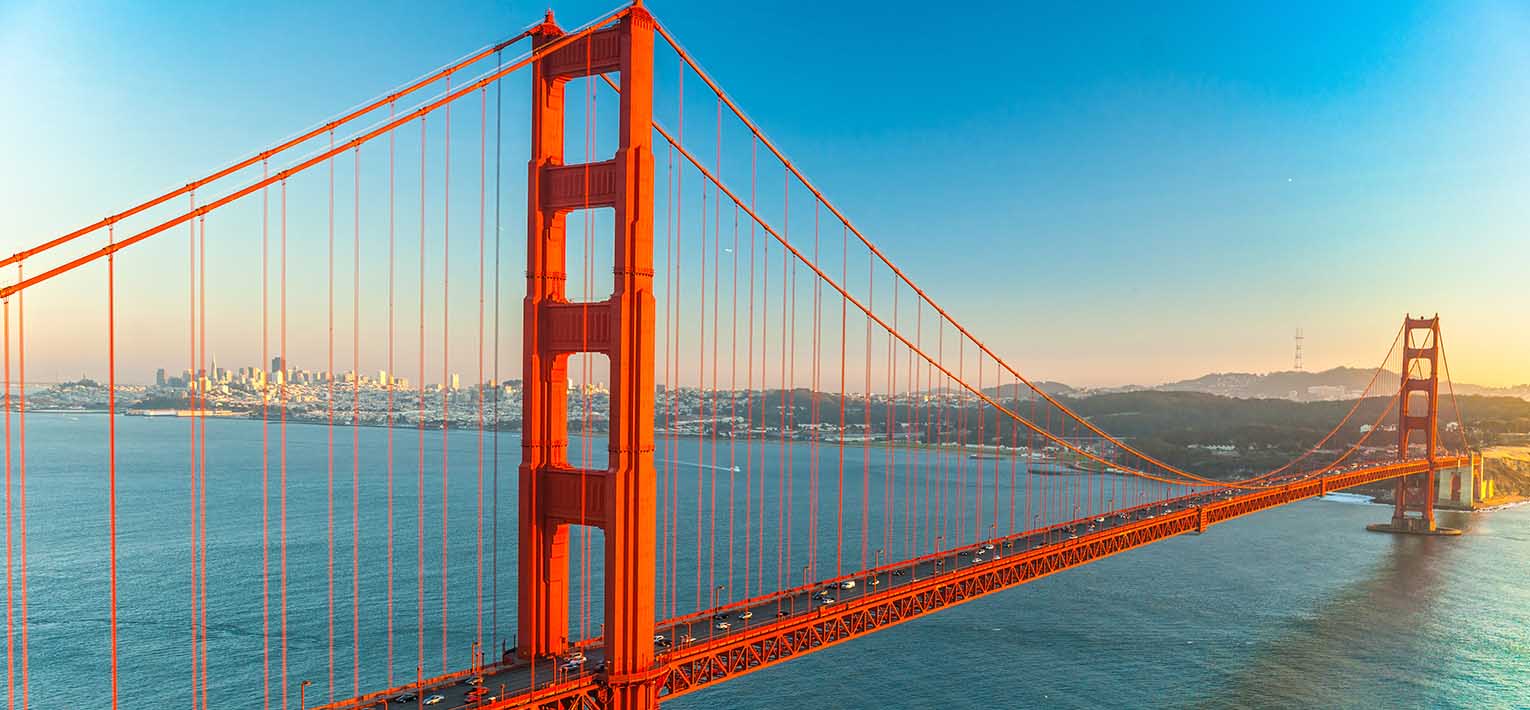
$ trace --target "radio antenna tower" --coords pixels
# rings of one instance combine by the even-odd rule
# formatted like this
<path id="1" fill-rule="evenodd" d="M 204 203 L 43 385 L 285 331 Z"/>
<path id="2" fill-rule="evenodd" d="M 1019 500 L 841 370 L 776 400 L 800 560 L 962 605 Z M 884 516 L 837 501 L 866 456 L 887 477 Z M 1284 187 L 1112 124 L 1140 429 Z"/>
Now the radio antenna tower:
<path id="1" fill-rule="evenodd" d="M 1303 360 L 1302 349 L 1304 337 L 1302 328 L 1298 327 L 1295 332 L 1294 370 L 1298 371 L 1303 371 Z"/>

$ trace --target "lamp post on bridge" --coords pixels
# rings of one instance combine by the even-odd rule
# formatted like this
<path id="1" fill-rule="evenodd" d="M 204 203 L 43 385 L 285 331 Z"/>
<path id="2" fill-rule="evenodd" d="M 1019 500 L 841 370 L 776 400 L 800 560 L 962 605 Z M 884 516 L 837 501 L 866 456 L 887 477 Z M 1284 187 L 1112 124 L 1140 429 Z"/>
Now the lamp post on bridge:
<path id="1" fill-rule="evenodd" d="M 300 692 L 300 710 L 306 710 L 306 688 L 314 683 L 310 680 L 302 680 L 299 688 Z"/>

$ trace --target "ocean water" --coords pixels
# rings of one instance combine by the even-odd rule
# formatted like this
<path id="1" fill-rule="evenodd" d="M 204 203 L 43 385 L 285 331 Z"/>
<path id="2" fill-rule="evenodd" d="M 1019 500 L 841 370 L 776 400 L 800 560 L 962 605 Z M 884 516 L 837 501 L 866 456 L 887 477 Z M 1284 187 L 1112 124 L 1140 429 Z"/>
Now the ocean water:
<path id="1" fill-rule="evenodd" d="M 1315 501 L 1279 509 L 1158 544 L 896 627 L 672 702 L 673 708 L 877 707 L 1530 708 L 1530 507 L 1474 515 L 1441 513 L 1442 523 L 1466 529 L 1462 538 L 1393 537 L 1364 532 L 1364 524 L 1388 517 L 1381 506 Z M 443 511 L 442 431 L 392 430 L 394 514 L 388 516 L 387 429 L 359 432 L 360 517 L 351 518 L 352 432 L 334 429 L 333 634 L 330 620 L 329 429 L 308 425 L 287 426 L 287 672 L 282 680 L 278 529 L 280 505 L 279 426 L 244 420 L 211 420 L 208 427 L 208 694 L 211 706 L 259 707 L 269 667 L 276 707 L 296 707 L 298 682 L 312 679 L 308 699 L 328 700 L 465 665 L 479 628 L 491 649 L 514 634 L 516 436 L 499 435 L 498 574 L 494 567 L 492 437 L 484 438 L 485 544 L 481 618 L 478 612 L 478 436 L 469 430 L 446 433 L 447 471 Z M 1034 476 L 1010 494 L 1007 472 L 995 468 L 985 493 L 977 491 L 976 463 L 940 454 L 847 449 L 845 471 L 871 481 L 863 546 L 859 488 L 847 488 L 845 537 L 837 536 L 836 510 L 805 511 L 815 474 L 820 494 L 831 491 L 839 472 L 836 449 L 756 444 L 750 459 L 691 440 L 659 452 L 677 475 L 660 490 L 680 500 L 673 574 L 679 594 L 663 589 L 661 603 L 680 614 L 710 603 L 697 589 L 755 590 L 808 563 L 823 577 L 884 545 L 894 558 L 936 536 L 882 517 L 880 487 L 910 483 L 892 460 L 946 467 L 944 537 L 969 540 L 980 527 L 1004 531 L 1014 516 L 1046 522 L 1074 516 L 1064 497 L 1083 508 L 1166 493 L 1106 476 Z M 102 707 L 109 693 L 104 415 L 35 413 L 28 416 L 29 688 L 33 708 Z M 186 420 L 122 418 L 118 420 L 121 697 L 128 708 L 189 705 L 191 682 L 189 426 Z M 727 485 L 742 489 L 746 467 L 751 486 L 766 485 L 766 530 L 740 505 L 728 510 Z M 591 609 L 571 634 L 598 633 L 600 592 L 575 583 L 573 609 Z M 573 570 L 600 569 L 599 533 L 573 538 Z M 603 465 L 602 442 L 576 440 L 573 462 Z M 263 560 L 262 471 L 269 471 L 269 559 Z M 751 516 L 753 572 L 739 561 L 744 515 Z M 793 521 L 779 530 L 774 511 L 788 479 Z M 391 522 L 394 593 L 390 650 L 386 575 Z M 353 617 L 352 524 L 359 531 Z M 270 568 L 269 598 L 262 591 L 262 561 Z"/>

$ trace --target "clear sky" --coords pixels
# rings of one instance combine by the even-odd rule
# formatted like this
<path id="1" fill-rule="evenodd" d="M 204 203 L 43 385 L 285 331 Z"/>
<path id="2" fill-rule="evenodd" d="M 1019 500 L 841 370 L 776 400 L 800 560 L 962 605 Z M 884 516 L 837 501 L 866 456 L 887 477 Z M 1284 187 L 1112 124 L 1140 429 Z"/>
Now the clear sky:
<path id="1" fill-rule="evenodd" d="M 1031 377 L 1087 385 L 1161 382 L 1215 371 L 1288 369 L 1296 327 L 1305 329 L 1307 369 L 1376 363 L 1404 312 L 1441 313 L 1456 380 L 1494 386 L 1530 381 L 1530 5 L 1513 0 L 1470 2 L 1093 3 L 727 3 L 652 0 L 648 5 L 814 180 L 927 291 Z M 8 0 L 0 2 L 0 75 L 7 77 L 5 110 L 0 111 L 0 251 L 9 254 L 226 164 L 537 20 L 545 5 L 519 2 L 95 2 Z M 145 325 L 124 369 L 146 370 L 169 357 L 146 343 L 164 334 Z M 609 9 L 608 3 L 569 0 L 554 7 L 568 26 Z M 47 354 L 64 376 L 91 369 L 92 359 L 60 350 Z M 29 328 L 57 329 L 73 311 L 41 304 Z"/>

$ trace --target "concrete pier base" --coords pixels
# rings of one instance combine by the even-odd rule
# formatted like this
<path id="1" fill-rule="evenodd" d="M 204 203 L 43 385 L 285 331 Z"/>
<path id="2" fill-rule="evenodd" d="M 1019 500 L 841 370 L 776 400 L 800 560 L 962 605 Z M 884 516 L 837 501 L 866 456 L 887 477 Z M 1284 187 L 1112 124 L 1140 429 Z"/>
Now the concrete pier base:
<path id="1" fill-rule="evenodd" d="M 1382 533 L 1433 536 L 1458 536 L 1462 534 L 1462 530 L 1451 528 L 1437 527 L 1430 529 L 1422 525 L 1407 524 L 1399 526 L 1390 522 L 1370 524 L 1365 527 L 1369 531 Z"/>

